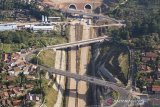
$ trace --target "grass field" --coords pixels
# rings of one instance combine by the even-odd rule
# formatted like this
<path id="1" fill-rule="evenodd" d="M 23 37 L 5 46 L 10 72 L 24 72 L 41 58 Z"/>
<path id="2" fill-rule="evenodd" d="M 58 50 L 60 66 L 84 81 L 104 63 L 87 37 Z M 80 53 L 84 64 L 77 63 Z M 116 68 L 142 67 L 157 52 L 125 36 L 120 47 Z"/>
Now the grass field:
<path id="1" fill-rule="evenodd" d="M 129 61 L 128 56 L 128 54 L 120 54 L 119 59 L 118 57 L 119 64 L 120 62 L 119 66 L 121 67 L 121 71 L 123 72 L 125 77 L 127 78 L 128 74 L 128 70 L 129 64 L 128 59 Z"/>
<path id="2" fill-rule="evenodd" d="M 52 50 L 45 50 L 47 51 L 42 51 L 38 57 L 41 59 L 43 65 L 50 67 L 54 67 L 55 61 L 55 52 Z"/>

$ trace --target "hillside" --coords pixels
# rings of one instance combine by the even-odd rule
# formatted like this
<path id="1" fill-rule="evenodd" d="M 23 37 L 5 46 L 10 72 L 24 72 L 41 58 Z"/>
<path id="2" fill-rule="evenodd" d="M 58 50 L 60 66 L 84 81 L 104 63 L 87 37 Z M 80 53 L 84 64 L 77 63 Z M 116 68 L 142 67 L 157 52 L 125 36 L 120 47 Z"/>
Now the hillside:
<path id="1" fill-rule="evenodd" d="M 125 40 L 125 43 L 128 43 L 130 46 L 135 47 L 146 48 L 150 49 L 157 48 L 160 44 L 160 6 L 160 2 L 157 1 L 159 0 L 128 0 L 126 4 L 122 5 L 121 5 L 117 8 L 109 13 L 107 14 L 117 19 L 119 19 L 124 20 L 127 26 L 118 30 L 112 30 L 111 32 L 113 36 L 117 41 L 121 41 Z"/>
<path id="2" fill-rule="evenodd" d="M 0 0 L 0 21 L 16 21 L 14 20 L 21 21 L 32 21 L 41 20 L 41 15 L 52 16 L 52 15 L 57 16 L 63 17 L 62 16 L 61 14 L 60 16 L 60 12 L 53 9 L 46 8 L 41 6 L 38 1 L 38 0 L 32 1 L 34 2 L 30 2 L 27 0 L 26 1 L 25 3 L 23 0 Z"/>

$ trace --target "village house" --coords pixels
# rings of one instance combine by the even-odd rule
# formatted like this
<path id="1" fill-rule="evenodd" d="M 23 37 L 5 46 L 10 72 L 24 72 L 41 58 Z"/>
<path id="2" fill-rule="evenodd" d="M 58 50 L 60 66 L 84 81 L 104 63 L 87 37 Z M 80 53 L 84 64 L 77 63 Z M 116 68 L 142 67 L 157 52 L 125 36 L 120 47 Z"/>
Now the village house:
<path id="1" fill-rule="evenodd" d="M 155 71 L 156 70 L 152 68 L 154 67 L 149 66 L 150 63 L 152 63 L 152 61 L 155 62 L 158 56 L 158 54 L 155 50 L 155 52 L 143 52 L 141 55 L 141 63 L 138 67 L 138 70 L 145 73 L 146 71 L 147 73 Z"/>
<path id="2" fill-rule="evenodd" d="M 143 55 L 142 56 L 141 60 L 144 64 L 145 63 L 151 60 L 155 61 L 158 56 L 159 55 L 155 52 L 145 52 L 141 54 Z"/>
<path id="3" fill-rule="evenodd" d="M 3 92 L 3 98 L 5 99 L 9 98 L 9 95 L 7 91 L 5 92 Z"/>
<path id="4" fill-rule="evenodd" d="M 3 90 L 8 88 L 7 87 L 6 85 L 2 85 L 2 88 Z"/>
<path id="5" fill-rule="evenodd" d="M 31 91 L 34 87 L 34 84 L 28 83 L 24 83 L 23 86 L 20 86 L 18 82 L 18 84 L 15 84 L 15 80 L 20 78 L 18 76 L 22 71 L 28 81 L 32 81 L 36 79 L 34 75 L 33 74 L 35 73 L 37 66 L 26 62 L 24 58 L 22 58 L 21 53 L 17 53 L 7 54 L 3 53 L 2 56 L 3 56 L 2 60 L 6 62 L 5 66 L 2 68 L 0 73 L 5 73 L 5 76 L 2 77 L 2 79 L 9 82 L 9 84 L 0 83 L 0 88 L 2 88 L 1 92 L 0 93 L 0 106 L 11 107 L 17 107 L 21 106 L 22 102 L 23 101 L 16 98 L 18 97 L 28 95 L 28 101 L 41 101 L 42 96 L 38 94 L 27 94 L 27 91 Z M 13 81 L 13 85 L 12 83 Z M 12 100 L 13 99 L 15 100 Z"/>
<path id="6" fill-rule="evenodd" d="M 20 96 L 22 94 L 20 90 L 20 87 L 15 87 L 11 90 L 18 96 Z"/>
<path id="7" fill-rule="evenodd" d="M 26 88 L 30 90 L 33 89 L 34 85 L 32 84 L 26 84 L 25 87 Z"/>
<path id="8" fill-rule="evenodd" d="M 151 72 L 154 71 L 150 68 L 152 67 L 150 67 L 145 64 L 140 64 L 139 69 L 138 67 L 139 71 L 144 72 Z"/>
<path id="9" fill-rule="evenodd" d="M 28 93 L 26 96 L 26 99 L 30 101 L 40 101 L 40 100 L 42 96 L 41 94 L 32 94 Z"/>
<path id="10" fill-rule="evenodd" d="M 22 53 L 18 52 L 15 52 L 17 53 L 13 53 L 12 56 L 12 60 L 16 60 L 20 58 L 20 54 Z"/>
<path id="11" fill-rule="evenodd" d="M 28 75 L 26 76 L 27 80 L 35 80 L 36 79 L 35 76 Z"/>
<path id="12" fill-rule="evenodd" d="M 152 91 L 156 94 L 160 94 L 160 86 L 158 85 L 152 85 Z"/>
<path id="13" fill-rule="evenodd" d="M 160 104 L 160 99 L 156 99 L 154 98 L 152 99 L 151 100 L 152 104 L 156 105 L 154 106 L 156 107 L 157 106 L 158 107 Z"/>
<path id="14" fill-rule="evenodd" d="M 13 92 L 15 91 L 11 90 L 8 92 L 10 97 L 15 97 L 16 95 L 17 94 Z"/>
<path id="15" fill-rule="evenodd" d="M 11 61 L 11 55 L 13 54 L 9 53 L 2 53 L 2 60 L 0 61 L 9 62 Z"/>
<path id="16" fill-rule="evenodd" d="M 22 102 L 21 100 L 14 100 L 13 102 L 12 100 L 12 105 L 15 107 L 20 107 L 20 106 Z"/>
<path id="17" fill-rule="evenodd" d="M 6 106 L 7 106 L 7 103 L 5 99 L 4 98 L 1 102 L 1 105 Z"/>
<path id="18" fill-rule="evenodd" d="M 23 71 L 18 67 L 14 67 L 14 75 L 17 76 L 19 76 L 17 75 Z"/>

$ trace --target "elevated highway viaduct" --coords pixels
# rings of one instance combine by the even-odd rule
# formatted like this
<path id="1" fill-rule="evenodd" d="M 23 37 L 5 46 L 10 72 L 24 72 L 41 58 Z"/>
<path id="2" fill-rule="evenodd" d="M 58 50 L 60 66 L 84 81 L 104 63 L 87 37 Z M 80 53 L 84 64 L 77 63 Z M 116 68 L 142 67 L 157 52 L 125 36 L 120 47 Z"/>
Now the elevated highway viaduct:
<path id="1" fill-rule="evenodd" d="M 107 81 L 94 77 L 85 75 L 81 75 L 73 73 L 71 73 L 68 71 L 64 71 L 52 68 L 48 68 L 43 66 L 40 66 L 40 68 L 45 70 L 49 72 L 50 75 L 56 74 L 57 75 L 65 76 L 66 77 L 75 79 L 75 81 L 83 81 L 94 84 L 101 86 L 109 87 L 118 92 L 119 94 L 119 99 L 117 100 L 128 100 L 130 95 L 130 90 L 127 90 L 123 85 L 114 83 L 112 82 Z M 126 102 L 115 102 L 114 107 L 127 107 L 125 106 L 129 104 Z"/>
<path id="2" fill-rule="evenodd" d="M 58 50 L 59 49 L 63 49 L 73 47 L 79 46 L 77 47 L 84 45 L 88 45 L 94 43 L 101 42 L 105 40 L 108 41 L 112 38 L 111 37 L 105 36 L 101 37 L 99 37 L 91 39 L 84 40 L 73 42 L 61 44 L 58 45 L 48 46 L 42 49 L 44 50 L 53 49 Z"/>
<path id="3" fill-rule="evenodd" d="M 118 99 L 122 101 L 123 100 L 129 100 L 131 95 L 133 94 L 129 92 L 131 91 L 129 90 L 125 87 L 123 85 L 107 81 L 94 77 L 89 76 L 85 75 L 81 75 L 73 73 L 71 73 L 68 71 L 64 71 L 52 68 L 48 68 L 43 66 L 40 66 L 40 68 L 45 70 L 49 72 L 50 75 L 55 74 L 63 76 L 70 78 L 74 78 L 77 81 L 83 81 L 94 84 L 101 86 L 109 87 L 118 92 L 119 92 L 119 97 Z M 107 36 L 103 37 L 100 37 L 92 39 L 84 40 L 79 41 L 70 43 L 63 44 L 50 46 L 47 47 L 34 50 L 32 52 L 28 53 L 29 54 L 25 57 L 27 61 L 28 60 L 29 60 L 34 52 L 38 51 L 40 52 L 36 55 L 38 55 L 41 51 L 49 49 L 64 49 L 70 47 L 74 47 L 80 45 L 88 45 L 92 43 L 94 43 L 105 40 L 110 40 L 111 38 Z M 125 107 L 129 104 L 126 102 L 115 102 L 114 107 Z"/>

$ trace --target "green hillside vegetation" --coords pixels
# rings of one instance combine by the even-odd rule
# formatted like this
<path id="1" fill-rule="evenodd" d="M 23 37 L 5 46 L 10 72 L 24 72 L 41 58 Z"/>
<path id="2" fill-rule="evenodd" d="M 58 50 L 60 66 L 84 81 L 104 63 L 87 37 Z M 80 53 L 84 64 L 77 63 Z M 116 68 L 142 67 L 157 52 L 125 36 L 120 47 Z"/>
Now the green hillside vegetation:
<path id="1" fill-rule="evenodd" d="M 39 56 L 39 60 L 40 58 L 42 62 L 42 65 L 44 65 L 48 67 L 54 67 L 55 61 L 55 52 L 52 50 L 45 50 L 47 51 L 43 51 L 39 54 L 38 58 Z"/>
<path id="2" fill-rule="evenodd" d="M 49 80 L 45 79 L 45 77 L 43 77 L 42 80 L 42 85 L 44 88 L 43 89 L 45 96 L 44 101 L 46 106 L 49 107 L 53 107 L 56 102 L 57 98 L 57 94 L 58 94 L 53 88 L 52 86 L 48 86 L 48 84 Z"/>
<path id="3" fill-rule="evenodd" d="M 16 19 L 16 17 L 18 18 L 23 16 L 23 18 L 36 18 L 37 20 L 41 20 L 41 15 L 52 16 L 57 16 L 62 17 L 62 19 L 64 18 L 60 13 L 59 11 L 52 9 L 48 8 L 44 8 L 44 9 L 39 8 L 39 3 L 37 1 L 29 3 L 29 4 L 24 2 L 23 0 L 0 0 L 0 20 L 5 21 L 12 21 Z M 25 12 L 27 9 L 27 12 L 22 13 L 23 9 Z M 19 15 L 18 16 L 17 11 L 19 11 Z"/>
<path id="4" fill-rule="evenodd" d="M 4 51 L 5 52 L 15 52 L 21 50 L 19 49 L 24 49 L 30 47 L 36 47 L 34 48 L 43 47 L 49 45 L 53 45 L 62 43 L 66 42 L 66 40 L 65 36 L 60 36 L 62 35 L 58 32 L 60 31 L 52 31 L 47 33 L 39 32 L 36 33 L 27 31 L 2 31 L 4 32 L 0 32 L 0 49 Z"/>
<path id="5" fill-rule="evenodd" d="M 115 40 L 119 42 L 119 41 L 125 44 L 129 45 L 133 47 L 138 47 L 146 49 L 153 49 L 158 48 L 158 47 L 160 44 L 160 4 L 159 0 L 128 0 L 128 2 L 124 5 L 122 5 L 118 8 L 111 12 L 110 13 L 109 15 L 118 19 L 126 20 L 125 21 L 125 22 L 127 26 L 123 28 L 116 30 L 111 30 L 111 33 Z"/>

